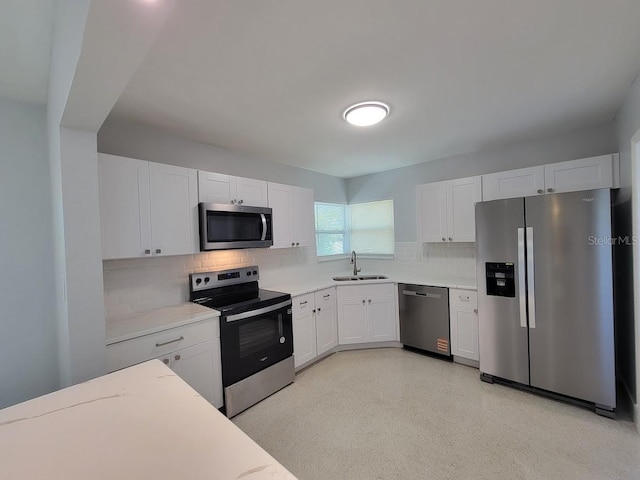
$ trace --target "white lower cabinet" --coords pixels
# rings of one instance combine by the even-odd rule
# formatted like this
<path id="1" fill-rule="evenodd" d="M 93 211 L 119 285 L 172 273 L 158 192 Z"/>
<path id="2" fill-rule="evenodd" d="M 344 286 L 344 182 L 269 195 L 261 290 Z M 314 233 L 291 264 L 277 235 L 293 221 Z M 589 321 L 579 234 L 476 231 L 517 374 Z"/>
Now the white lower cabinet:
<path id="1" fill-rule="evenodd" d="M 449 289 L 450 315 L 451 352 L 454 357 L 458 357 L 474 361 L 479 361 L 478 326 L 477 299 L 477 292 L 467 290 Z"/>
<path id="2" fill-rule="evenodd" d="M 181 327 L 173 328 L 158 332 L 107 345 L 106 350 L 108 373 L 156 358 L 160 359 L 193 388 L 204 398 L 218 408 L 223 406 L 221 363 L 218 317 L 198 322 Z"/>
<path id="3" fill-rule="evenodd" d="M 296 368 L 306 364 L 337 346 L 337 323 L 335 301 L 335 288 L 332 287 L 303 295 L 293 297 L 293 324 L 294 346 L 294 363 Z"/>
<path id="4" fill-rule="evenodd" d="M 318 291 L 314 294 L 316 310 L 316 340 L 317 354 L 320 355 L 332 349 L 338 345 L 338 333 L 336 303 L 336 288 L 329 288 Z"/>
<path id="5" fill-rule="evenodd" d="M 392 341 L 398 341 L 398 312 L 394 284 L 375 284 L 373 285 L 359 285 L 341 286 L 337 288 L 338 328 L 339 345 Z"/>
<path id="6" fill-rule="evenodd" d="M 317 356 L 316 333 L 316 324 L 314 300 L 314 293 L 304 294 L 293 298 L 293 306 L 292 310 L 293 318 L 294 362 L 296 368 L 312 360 Z"/>

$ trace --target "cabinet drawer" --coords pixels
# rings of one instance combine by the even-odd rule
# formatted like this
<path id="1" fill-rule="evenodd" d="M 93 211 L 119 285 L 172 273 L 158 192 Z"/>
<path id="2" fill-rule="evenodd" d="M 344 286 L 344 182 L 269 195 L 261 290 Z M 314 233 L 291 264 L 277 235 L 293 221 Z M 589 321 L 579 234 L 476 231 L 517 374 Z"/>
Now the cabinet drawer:
<path id="1" fill-rule="evenodd" d="M 338 295 L 340 299 L 362 299 L 375 298 L 389 296 L 394 296 L 394 292 L 395 288 L 393 283 L 388 283 L 384 284 L 375 284 L 338 286 Z"/>
<path id="2" fill-rule="evenodd" d="M 336 293 L 335 288 L 329 288 L 325 289 L 315 292 L 315 304 L 316 308 L 325 308 L 325 309 L 329 306 L 335 305 L 336 299 Z"/>
<path id="3" fill-rule="evenodd" d="M 107 366 L 107 371 L 110 372 L 124 368 L 165 355 L 169 353 L 207 341 L 219 336 L 219 319 L 215 318 L 180 327 L 174 328 L 106 346 Z"/>
<path id="4" fill-rule="evenodd" d="M 454 289 L 450 289 L 449 293 L 449 297 L 450 305 L 468 306 L 472 306 L 473 308 L 477 308 L 477 292 L 475 291 Z"/>
<path id="5" fill-rule="evenodd" d="M 292 299 L 292 311 L 294 318 L 296 317 L 305 315 L 306 312 L 311 312 L 315 308 L 314 303 L 314 294 L 312 293 L 303 295 L 297 296 Z"/>

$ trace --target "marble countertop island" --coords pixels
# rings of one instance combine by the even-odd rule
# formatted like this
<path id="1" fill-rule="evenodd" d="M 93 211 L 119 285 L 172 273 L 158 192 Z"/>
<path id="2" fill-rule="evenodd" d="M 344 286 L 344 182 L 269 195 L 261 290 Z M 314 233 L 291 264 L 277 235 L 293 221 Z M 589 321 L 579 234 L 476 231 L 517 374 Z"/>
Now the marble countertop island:
<path id="1" fill-rule="evenodd" d="M 0 411 L 0 477 L 4 480 L 30 480 L 47 479 L 82 480 L 133 479 L 174 480 L 179 478 L 217 480 L 296 479 L 285 468 L 157 359 L 141 364 L 10 407 Z"/>

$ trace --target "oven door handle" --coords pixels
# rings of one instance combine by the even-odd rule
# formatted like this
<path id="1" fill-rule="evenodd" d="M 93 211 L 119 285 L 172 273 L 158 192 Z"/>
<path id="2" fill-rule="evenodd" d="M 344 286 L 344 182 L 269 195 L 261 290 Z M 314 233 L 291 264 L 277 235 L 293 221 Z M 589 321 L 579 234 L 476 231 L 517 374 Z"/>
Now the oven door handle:
<path id="1" fill-rule="evenodd" d="M 267 222 L 265 214 L 260 214 L 261 219 L 262 223 L 262 230 L 261 241 L 263 241 L 266 239 L 267 231 Z"/>
<path id="2" fill-rule="evenodd" d="M 227 316 L 226 321 L 227 323 L 236 321 L 256 316 L 278 310 L 288 306 L 292 305 L 292 299 L 287 301 L 283 302 L 270 306 L 233 315 Z"/>

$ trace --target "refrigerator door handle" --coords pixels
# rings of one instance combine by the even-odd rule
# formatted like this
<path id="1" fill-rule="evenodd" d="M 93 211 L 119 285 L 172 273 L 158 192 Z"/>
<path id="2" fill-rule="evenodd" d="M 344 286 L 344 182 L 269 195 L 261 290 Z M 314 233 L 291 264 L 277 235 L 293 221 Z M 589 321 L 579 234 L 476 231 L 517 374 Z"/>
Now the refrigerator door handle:
<path id="1" fill-rule="evenodd" d="M 533 227 L 526 227 L 527 253 L 527 281 L 528 297 L 529 319 L 529 328 L 536 328 L 535 307 L 535 289 L 534 266 L 534 248 Z"/>
<path id="2" fill-rule="evenodd" d="M 520 322 L 520 326 L 527 329 L 526 293 L 525 276 L 526 269 L 525 260 L 525 239 L 524 228 L 517 228 L 518 242 L 518 273 L 519 295 Z"/>

